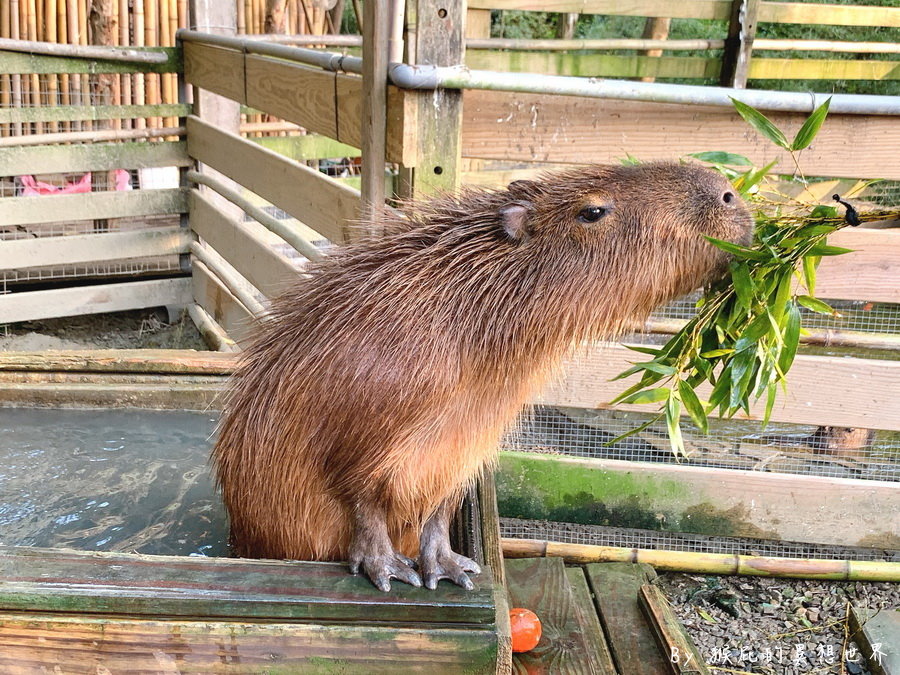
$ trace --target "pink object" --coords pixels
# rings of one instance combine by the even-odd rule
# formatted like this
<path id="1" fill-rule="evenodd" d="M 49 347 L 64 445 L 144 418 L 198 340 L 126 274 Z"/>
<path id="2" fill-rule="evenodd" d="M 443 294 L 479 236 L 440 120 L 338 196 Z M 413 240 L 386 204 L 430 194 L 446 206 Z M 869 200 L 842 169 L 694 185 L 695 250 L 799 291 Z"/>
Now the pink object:
<path id="1" fill-rule="evenodd" d="M 32 196 L 56 194 L 66 194 L 89 193 L 92 187 L 92 176 L 90 172 L 85 174 L 76 182 L 67 184 L 63 186 L 59 186 L 36 180 L 33 176 L 25 175 L 19 177 L 23 187 L 22 196 Z M 126 191 L 131 189 L 129 171 L 120 169 L 115 171 L 115 191 Z"/>

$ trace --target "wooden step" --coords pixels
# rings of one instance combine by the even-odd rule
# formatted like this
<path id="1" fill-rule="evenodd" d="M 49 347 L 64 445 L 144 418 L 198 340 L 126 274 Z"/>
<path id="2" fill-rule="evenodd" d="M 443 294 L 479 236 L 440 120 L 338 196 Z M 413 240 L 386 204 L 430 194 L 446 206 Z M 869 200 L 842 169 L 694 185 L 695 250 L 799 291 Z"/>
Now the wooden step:
<path id="1" fill-rule="evenodd" d="M 585 607 L 585 586 L 574 594 L 563 562 L 561 558 L 512 559 L 505 562 L 510 606 L 527 608 L 536 613 L 542 622 L 542 638 L 533 651 L 513 655 L 513 673 L 529 673 L 614 674 L 609 660 L 604 660 L 604 653 L 608 654 L 599 625 L 592 627 L 584 615 L 586 608 L 592 616 L 593 611 L 589 604 Z"/>
<path id="2" fill-rule="evenodd" d="M 874 675 L 900 675 L 900 610 L 896 609 L 877 610 L 855 606 L 850 611 L 850 637 L 856 641 L 868 662 L 869 668 Z"/>

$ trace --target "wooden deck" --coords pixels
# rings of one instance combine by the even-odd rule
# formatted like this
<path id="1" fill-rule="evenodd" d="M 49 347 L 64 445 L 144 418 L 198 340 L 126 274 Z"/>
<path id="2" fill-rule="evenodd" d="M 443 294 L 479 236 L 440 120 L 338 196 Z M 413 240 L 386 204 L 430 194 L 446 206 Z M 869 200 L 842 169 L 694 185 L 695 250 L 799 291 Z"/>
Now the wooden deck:
<path id="1" fill-rule="evenodd" d="M 525 607 L 535 612 L 542 621 L 542 638 L 534 651 L 513 655 L 513 673 L 559 673 L 593 675 L 639 675 L 704 674 L 708 671 L 653 582 L 657 574 L 649 565 L 625 563 L 604 563 L 565 567 L 562 558 L 507 559 L 505 563 L 510 607 Z"/>

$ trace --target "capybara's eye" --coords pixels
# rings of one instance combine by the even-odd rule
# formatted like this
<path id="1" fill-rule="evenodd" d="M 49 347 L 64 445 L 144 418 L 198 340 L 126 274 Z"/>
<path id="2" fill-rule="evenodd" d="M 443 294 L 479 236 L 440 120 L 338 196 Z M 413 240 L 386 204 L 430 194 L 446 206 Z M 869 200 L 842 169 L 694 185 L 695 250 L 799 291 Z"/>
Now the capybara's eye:
<path id="1" fill-rule="evenodd" d="M 722 200 L 725 204 L 729 204 L 733 201 L 735 196 L 732 192 L 728 191 L 729 192 L 725 192 L 722 196 Z"/>
<path id="2" fill-rule="evenodd" d="M 577 216 L 578 220 L 584 223 L 595 223 L 601 219 L 606 213 L 606 209 L 600 206 L 590 206 L 583 208 Z"/>

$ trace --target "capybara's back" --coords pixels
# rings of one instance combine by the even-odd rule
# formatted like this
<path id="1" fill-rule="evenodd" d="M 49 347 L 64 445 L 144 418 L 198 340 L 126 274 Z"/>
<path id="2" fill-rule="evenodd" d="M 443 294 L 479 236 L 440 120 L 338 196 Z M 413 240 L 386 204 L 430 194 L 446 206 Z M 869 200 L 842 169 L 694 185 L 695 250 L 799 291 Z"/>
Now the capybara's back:
<path id="1" fill-rule="evenodd" d="M 383 589 L 392 577 L 433 587 L 441 577 L 469 586 L 465 572 L 477 572 L 477 564 L 450 551 L 446 524 L 465 487 L 492 458 L 502 433 L 575 343 L 617 333 L 643 319 L 657 304 L 693 289 L 723 272 L 727 258 L 700 235 L 746 242 L 752 225 L 748 211 L 723 177 L 695 166 L 663 163 L 628 167 L 594 166 L 516 183 L 501 191 L 468 191 L 410 207 L 405 219 L 393 217 L 383 234 L 336 250 L 275 300 L 233 381 L 212 460 L 230 518 L 233 550 L 239 556 L 321 560 L 348 559 Z M 418 573 L 409 557 L 419 555 Z"/>

